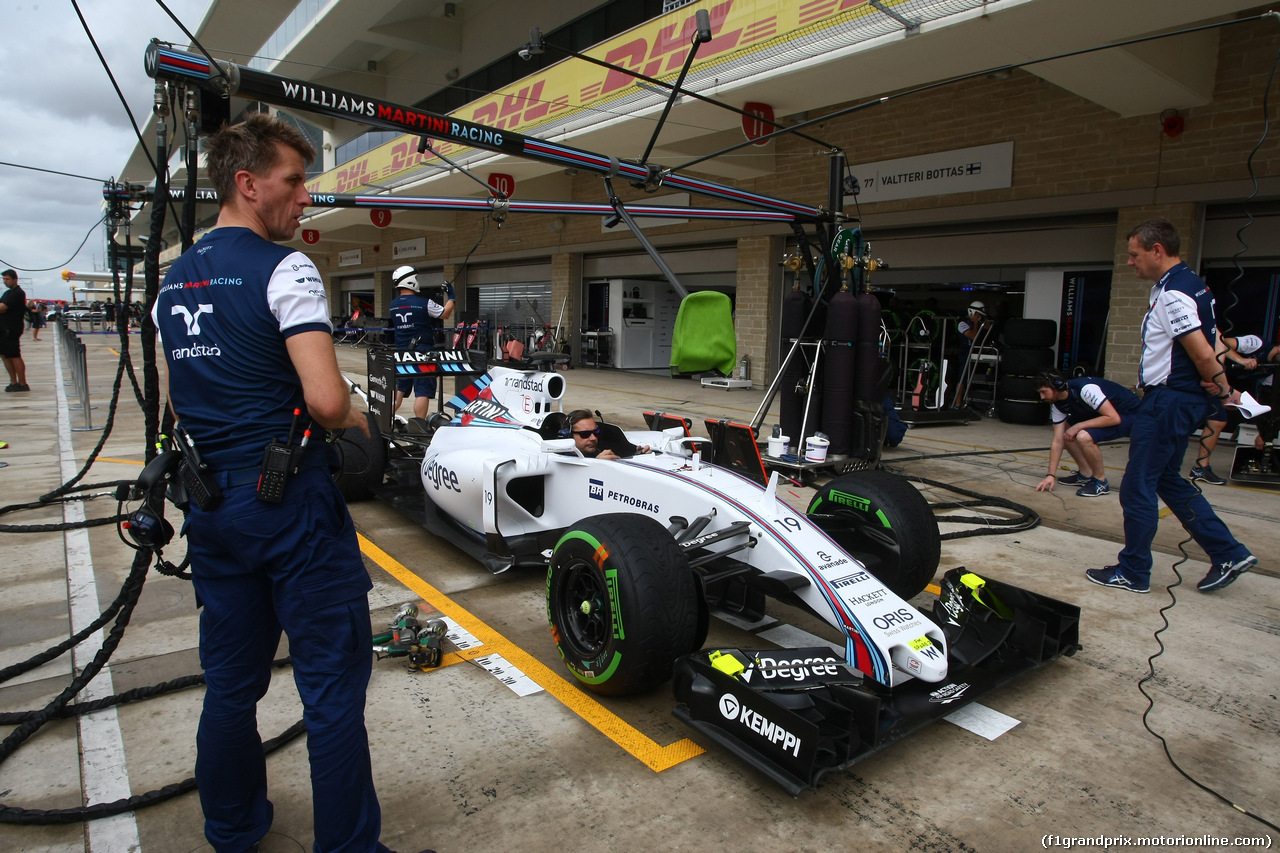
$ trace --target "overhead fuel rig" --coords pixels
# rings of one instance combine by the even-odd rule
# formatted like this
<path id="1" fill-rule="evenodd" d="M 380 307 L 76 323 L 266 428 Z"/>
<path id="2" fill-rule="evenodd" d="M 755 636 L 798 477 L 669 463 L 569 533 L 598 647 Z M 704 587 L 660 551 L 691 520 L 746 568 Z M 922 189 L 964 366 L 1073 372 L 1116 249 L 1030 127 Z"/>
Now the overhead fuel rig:
<path id="1" fill-rule="evenodd" d="M 834 465 L 843 456 L 874 467 L 884 433 L 883 386 L 886 366 L 876 347 L 880 325 L 878 302 L 865 291 L 866 275 L 878 266 L 854 221 L 842 213 L 846 166 L 843 151 L 830 147 L 829 192 L 825 207 L 806 205 L 713 182 L 647 162 L 653 139 L 640 161 L 630 161 L 316 84 L 250 68 L 153 41 L 145 51 L 145 69 L 157 82 L 158 134 L 164 154 L 163 104 L 185 104 L 190 153 L 195 149 L 193 131 L 201 96 L 228 99 L 232 96 L 420 136 L 419 152 L 427 151 L 434 137 L 470 147 L 600 175 L 604 190 L 603 203 L 514 200 L 492 189 L 489 198 L 461 198 L 323 194 L 313 196 L 314 207 L 359 207 L 416 210 L 486 211 L 497 223 L 515 213 L 608 216 L 624 222 L 681 298 L 689 294 L 638 225 L 637 219 L 671 216 L 670 207 L 623 203 L 613 188 L 615 178 L 650 193 L 665 187 L 742 206 L 680 208 L 682 218 L 781 223 L 791 227 L 799 247 L 788 263 L 810 281 L 789 294 L 784 312 L 786 355 L 751 426 L 757 438 L 773 396 L 781 390 L 784 425 L 798 438 L 824 429 L 830 437 Z M 182 196 L 185 202 L 183 234 L 191 234 L 193 202 L 216 200 L 212 191 L 197 188 L 195 163 L 189 163 L 187 190 L 170 190 L 160 174 L 154 188 L 107 186 L 108 202 Z M 700 25 L 654 134 L 655 141 L 675 97 L 688 93 L 680 87 L 699 45 L 712 37 L 704 11 L 698 11 Z M 151 260 L 151 246 L 158 247 L 165 205 L 153 204 L 153 234 L 146 263 L 148 305 L 158 289 L 158 263 Z M 535 28 L 525 49 L 540 53 L 542 39 Z M 786 459 L 770 459 L 769 463 L 787 464 Z M 767 136 L 792 132 L 783 128 Z"/>

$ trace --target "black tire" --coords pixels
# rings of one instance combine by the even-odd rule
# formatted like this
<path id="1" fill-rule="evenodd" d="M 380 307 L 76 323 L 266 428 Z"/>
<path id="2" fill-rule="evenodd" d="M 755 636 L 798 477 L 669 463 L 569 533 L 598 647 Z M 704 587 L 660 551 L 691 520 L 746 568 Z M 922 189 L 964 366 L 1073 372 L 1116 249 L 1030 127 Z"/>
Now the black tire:
<path id="1" fill-rule="evenodd" d="M 999 395 L 1001 399 L 1030 400 L 1038 397 L 1035 377 L 1006 375 L 1001 377 L 999 382 L 1000 386 Z"/>
<path id="2" fill-rule="evenodd" d="M 1009 347 L 1003 352 L 1000 365 L 1001 372 L 1006 375 L 1029 376 L 1033 377 L 1042 371 L 1051 368 L 1054 363 L 1054 351 L 1049 348 L 1025 348 Z"/>
<path id="3" fill-rule="evenodd" d="M 669 679 L 676 659 L 695 650 L 698 633 L 698 593 L 691 567 L 670 533 L 658 522 L 646 516 L 624 513 L 593 516 L 571 527 L 555 546 L 547 578 L 546 595 L 547 613 L 553 639 L 569 671 L 590 691 L 605 695 L 620 695 L 652 690 Z"/>
<path id="4" fill-rule="evenodd" d="M 371 498 L 382 484 L 388 460 L 387 445 L 371 412 L 366 412 L 370 433 L 368 438 L 359 429 L 345 429 L 334 444 L 339 455 L 340 467 L 333 478 L 347 502 L 355 502 Z"/>
<path id="5" fill-rule="evenodd" d="M 998 402 L 998 415 L 1001 421 L 1007 423 L 1039 426 L 1047 423 L 1049 419 L 1050 404 L 1036 400 L 1017 400 L 1005 399 Z"/>
<path id="6" fill-rule="evenodd" d="M 885 471 L 871 470 L 842 475 L 819 489 L 807 510 L 808 517 L 844 550 L 865 564 L 870 572 L 899 597 L 907 600 L 920 593 L 933 578 L 939 563 L 941 547 L 937 522 L 927 501 L 909 481 Z"/>
<path id="7" fill-rule="evenodd" d="M 1008 347 L 1037 348 L 1051 347 L 1056 343 L 1057 331 L 1057 322 L 1051 319 L 1010 318 L 1005 322 L 1002 334 L 1002 340 Z"/>

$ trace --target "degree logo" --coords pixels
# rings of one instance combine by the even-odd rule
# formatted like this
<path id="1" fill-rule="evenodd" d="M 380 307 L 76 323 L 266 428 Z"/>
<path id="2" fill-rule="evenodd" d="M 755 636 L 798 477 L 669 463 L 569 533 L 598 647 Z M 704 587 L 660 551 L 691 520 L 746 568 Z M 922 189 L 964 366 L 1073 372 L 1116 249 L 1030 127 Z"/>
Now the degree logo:
<path id="1" fill-rule="evenodd" d="M 725 694 L 720 699 L 718 704 L 721 714 L 727 719 L 732 720 L 736 720 L 738 716 L 740 708 L 739 702 L 736 697 L 730 694 Z"/>

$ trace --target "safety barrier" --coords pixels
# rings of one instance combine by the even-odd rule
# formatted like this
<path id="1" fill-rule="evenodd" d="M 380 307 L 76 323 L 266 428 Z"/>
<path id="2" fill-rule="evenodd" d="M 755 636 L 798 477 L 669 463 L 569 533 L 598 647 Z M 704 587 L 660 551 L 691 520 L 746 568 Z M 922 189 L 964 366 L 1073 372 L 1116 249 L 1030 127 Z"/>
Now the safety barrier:
<path id="1" fill-rule="evenodd" d="M 90 431 L 103 428 L 93 426 L 88 385 L 86 348 L 83 342 L 75 332 L 71 330 L 65 317 L 60 317 L 57 324 L 58 334 L 66 361 L 70 368 L 72 388 L 68 393 L 68 398 L 78 398 L 84 421 L 84 426 L 72 428 L 72 431 Z"/>

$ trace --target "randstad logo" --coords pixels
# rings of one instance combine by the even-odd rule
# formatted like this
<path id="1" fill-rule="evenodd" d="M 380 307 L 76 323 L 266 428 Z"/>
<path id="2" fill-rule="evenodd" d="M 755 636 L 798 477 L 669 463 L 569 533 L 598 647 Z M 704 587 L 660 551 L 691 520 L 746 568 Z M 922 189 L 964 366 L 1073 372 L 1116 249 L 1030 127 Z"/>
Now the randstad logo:
<path id="1" fill-rule="evenodd" d="M 214 310 L 212 304 L 199 303 L 194 314 L 183 305 L 174 305 L 171 310 L 171 315 L 181 315 L 184 320 L 188 336 L 197 336 L 201 334 L 199 319 L 202 314 L 212 314 Z"/>

